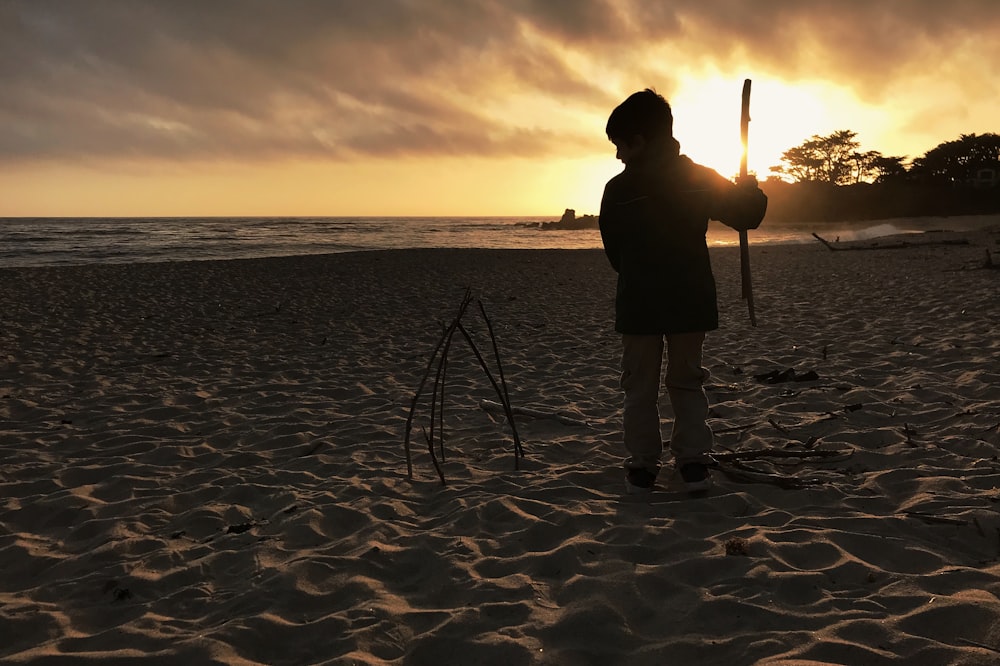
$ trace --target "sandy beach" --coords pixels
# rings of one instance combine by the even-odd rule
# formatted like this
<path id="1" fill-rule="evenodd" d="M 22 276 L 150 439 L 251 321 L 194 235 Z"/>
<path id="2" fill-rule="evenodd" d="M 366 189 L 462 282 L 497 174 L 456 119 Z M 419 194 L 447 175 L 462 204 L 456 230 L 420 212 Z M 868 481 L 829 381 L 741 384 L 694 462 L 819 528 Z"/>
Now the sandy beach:
<path id="1" fill-rule="evenodd" d="M 930 243 L 943 234 L 921 234 L 911 247 L 832 252 L 820 244 L 752 247 L 758 327 L 751 328 L 739 288 L 738 249 L 712 250 L 723 324 L 705 343 L 719 464 L 711 492 L 692 498 L 663 477 L 655 494 L 637 498 L 623 495 L 618 339 L 612 328 L 614 276 L 602 252 L 589 250 L 404 250 L 233 261 L 0 269 L 0 663 L 528 665 L 797 664 L 987 666 L 1000 661 L 1000 270 L 983 267 L 987 249 L 1000 265 L 1000 229 L 961 235 L 967 244 Z M 564 416 L 516 418 L 525 454 L 516 471 L 510 427 L 479 405 L 497 397 L 465 342 L 457 337 L 448 357 L 442 487 L 427 450 L 430 397 L 417 404 L 409 479 L 403 437 L 411 402 L 442 329 L 453 317 L 467 287 L 483 303 L 494 328 L 513 405 Z M 477 346 L 492 354 L 487 329 L 474 308 L 465 317 Z"/>

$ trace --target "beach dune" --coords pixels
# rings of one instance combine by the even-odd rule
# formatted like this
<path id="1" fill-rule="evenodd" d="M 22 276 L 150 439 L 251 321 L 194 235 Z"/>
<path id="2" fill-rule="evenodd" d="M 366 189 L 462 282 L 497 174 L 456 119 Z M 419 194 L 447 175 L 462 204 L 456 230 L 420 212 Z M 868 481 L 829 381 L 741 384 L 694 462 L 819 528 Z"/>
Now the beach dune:
<path id="1" fill-rule="evenodd" d="M 758 327 L 752 328 L 740 297 L 738 248 L 712 249 L 723 325 L 706 342 L 712 425 L 721 459 L 714 490 L 692 498 L 664 478 L 655 494 L 637 499 L 622 494 L 617 335 L 612 331 L 614 275 L 600 250 L 402 250 L 248 260 L 0 269 L 0 660 L 5 663 L 282 664 L 799 664 L 906 664 L 994 665 L 1000 658 L 1000 271 L 985 267 L 986 251 L 1000 254 L 1000 232 L 968 233 L 969 243 L 834 253 L 820 245 L 752 247 Z M 443 487 L 432 465 L 422 430 L 430 424 L 429 397 L 416 406 L 410 479 L 402 437 L 413 397 L 435 345 L 468 288 L 490 315 L 513 404 L 572 418 L 516 418 L 526 454 L 516 471 L 510 427 L 479 404 L 498 397 L 463 340 L 454 339 L 445 387 Z M 474 308 L 466 316 L 472 337 L 492 357 L 487 329 Z"/>

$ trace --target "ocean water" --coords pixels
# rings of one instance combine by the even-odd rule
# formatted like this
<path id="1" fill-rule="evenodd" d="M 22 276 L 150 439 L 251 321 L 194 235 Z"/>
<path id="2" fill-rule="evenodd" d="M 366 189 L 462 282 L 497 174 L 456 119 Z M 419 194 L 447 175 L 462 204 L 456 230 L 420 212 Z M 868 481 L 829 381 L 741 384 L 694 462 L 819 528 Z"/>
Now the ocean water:
<path id="1" fill-rule="evenodd" d="M 577 249 L 601 248 L 600 234 L 596 229 L 570 230 L 540 229 L 535 223 L 559 219 L 555 217 L 515 218 L 511 217 L 387 218 L 303 217 L 194 217 L 190 218 L 0 218 L 0 267 L 17 267 L 104 263 L 129 263 L 250 258 L 405 248 Z M 807 229 L 784 226 L 769 229 L 766 224 L 751 233 L 751 244 L 815 242 Z M 711 223 L 707 239 L 710 246 L 738 245 L 738 233 L 720 224 Z M 886 233 L 899 232 L 898 228 L 890 225 Z"/>

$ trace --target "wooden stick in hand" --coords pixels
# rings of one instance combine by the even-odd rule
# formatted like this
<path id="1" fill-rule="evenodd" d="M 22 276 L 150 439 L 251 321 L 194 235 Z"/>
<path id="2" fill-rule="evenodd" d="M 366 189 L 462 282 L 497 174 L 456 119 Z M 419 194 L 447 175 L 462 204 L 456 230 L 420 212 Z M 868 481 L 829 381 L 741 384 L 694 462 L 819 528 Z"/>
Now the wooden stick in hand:
<path id="1" fill-rule="evenodd" d="M 739 231 L 742 298 L 747 301 L 749 316 L 752 326 L 756 327 L 756 321 L 749 258 L 749 246 L 747 230 Z M 743 148 L 740 167 L 740 174 L 741 180 L 747 176 L 748 137 L 749 120 L 750 122 L 749 110 L 751 79 L 746 79 L 743 86 L 742 97 L 741 122 L 741 140 Z"/>

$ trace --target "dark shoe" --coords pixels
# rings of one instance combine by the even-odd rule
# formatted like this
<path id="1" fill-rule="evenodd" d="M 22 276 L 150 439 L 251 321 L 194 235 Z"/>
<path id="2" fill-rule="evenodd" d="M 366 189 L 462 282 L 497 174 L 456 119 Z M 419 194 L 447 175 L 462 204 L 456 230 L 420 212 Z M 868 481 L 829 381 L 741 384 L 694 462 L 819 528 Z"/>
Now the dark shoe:
<path id="1" fill-rule="evenodd" d="M 689 492 L 699 492 L 709 490 L 712 486 L 712 479 L 708 467 L 702 463 L 688 463 L 681 466 L 680 473 L 685 485 L 685 489 Z"/>
<path id="2" fill-rule="evenodd" d="M 626 475 L 626 493 L 631 495 L 651 493 L 654 487 L 656 478 L 655 474 L 643 468 L 628 469 Z"/>

